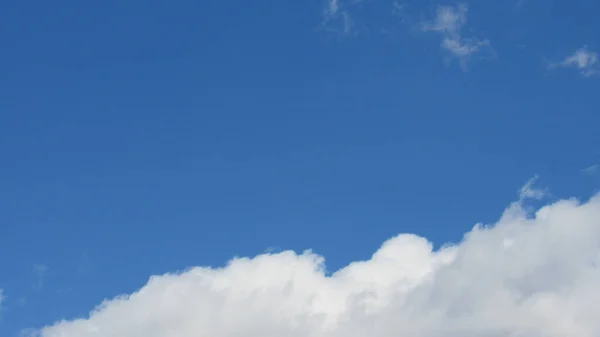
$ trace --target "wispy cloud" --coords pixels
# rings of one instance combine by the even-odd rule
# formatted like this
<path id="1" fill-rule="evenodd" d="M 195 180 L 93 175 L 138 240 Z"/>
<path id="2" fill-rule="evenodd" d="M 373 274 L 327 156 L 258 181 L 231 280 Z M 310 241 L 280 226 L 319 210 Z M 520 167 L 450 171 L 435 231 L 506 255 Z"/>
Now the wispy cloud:
<path id="1" fill-rule="evenodd" d="M 84 253 L 81 254 L 77 268 L 78 275 L 79 274 L 85 274 L 89 272 L 91 268 L 91 265 L 88 254 L 84 252 Z"/>
<path id="2" fill-rule="evenodd" d="M 581 170 L 584 174 L 592 175 L 596 173 L 600 172 L 600 164 L 596 164 L 587 167 Z"/>
<path id="3" fill-rule="evenodd" d="M 4 304 L 6 297 L 3 289 L 0 289 L 0 319 L 2 319 L 2 315 L 6 309 L 5 305 Z"/>
<path id="4" fill-rule="evenodd" d="M 544 198 L 547 194 L 547 190 L 542 189 L 534 187 L 534 186 L 540 176 L 536 175 L 529 180 L 527 182 L 519 191 L 519 199 L 522 201 L 526 199 L 536 199 L 538 200 Z"/>
<path id="5" fill-rule="evenodd" d="M 48 266 L 47 266 L 43 264 L 37 264 L 33 266 L 33 270 L 32 271 L 35 277 L 35 282 L 33 286 L 33 289 L 37 291 L 41 291 L 43 288 L 46 275 L 47 274 L 49 270 Z"/>
<path id="6" fill-rule="evenodd" d="M 462 35 L 462 28 L 467 24 L 467 18 L 468 8 L 466 4 L 460 4 L 456 6 L 438 6 L 435 18 L 422 24 L 423 31 L 430 32 L 438 32 L 442 37 L 441 47 L 452 56 L 458 59 L 462 67 L 466 68 L 467 63 L 471 56 L 486 49 L 490 51 L 490 41 L 486 39 L 466 38 Z"/>
<path id="7" fill-rule="evenodd" d="M 598 63 L 599 58 L 598 53 L 591 51 L 585 46 L 584 46 L 565 58 L 559 62 L 551 63 L 548 65 L 549 69 L 560 68 L 568 68 L 577 69 L 583 76 L 588 77 L 600 74 L 600 63 Z"/>
<path id="8" fill-rule="evenodd" d="M 27 298 L 25 297 L 21 297 L 17 300 L 17 304 L 21 307 L 25 306 L 27 303 Z"/>
<path id="9" fill-rule="evenodd" d="M 339 29 L 344 35 L 348 35 L 352 32 L 353 28 L 353 21 L 347 8 L 345 3 L 343 3 L 339 0 L 328 0 L 326 7 L 324 11 L 324 23 L 327 24 L 334 22 L 342 27 Z"/>
<path id="10" fill-rule="evenodd" d="M 329 0 L 327 10 L 329 14 L 333 14 L 334 15 L 338 12 L 339 8 L 339 1 L 337 0 Z"/>
<path id="11" fill-rule="evenodd" d="M 514 8 L 517 12 L 522 10 L 525 5 L 527 1 L 528 0 L 517 0 L 514 5 Z"/>

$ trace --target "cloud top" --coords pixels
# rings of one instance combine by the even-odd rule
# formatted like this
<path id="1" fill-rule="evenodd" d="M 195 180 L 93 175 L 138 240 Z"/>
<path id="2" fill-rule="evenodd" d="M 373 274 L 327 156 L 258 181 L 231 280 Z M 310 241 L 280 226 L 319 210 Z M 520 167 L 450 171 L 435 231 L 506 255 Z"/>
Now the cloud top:
<path id="1" fill-rule="evenodd" d="M 222 268 L 195 267 L 183 272 L 154 276 L 137 292 L 105 301 L 92 311 L 88 318 L 60 321 L 33 332 L 34 336 L 51 337 L 202 337 L 281 337 L 393 337 L 401 336 L 430 337 L 522 336 L 533 337 L 591 337 L 600 335 L 600 239 L 600 194 L 584 202 L 568 199 L 546 205 L 533 214 L 528 214 L 523 204 L 528 198 L 537 196 L 530 185 L 521 191 L 519 200 L 510 205 L 495 225 L 476 225 L 460 243 L 435 250 L 427 239 L 411 234 L 402 234 L 385 241 L 369 260 L 354 262 L 329 276 L 325 271 L 324 258 L 308 250 L 300 254 L 290 251 L 234 259 Z"/>

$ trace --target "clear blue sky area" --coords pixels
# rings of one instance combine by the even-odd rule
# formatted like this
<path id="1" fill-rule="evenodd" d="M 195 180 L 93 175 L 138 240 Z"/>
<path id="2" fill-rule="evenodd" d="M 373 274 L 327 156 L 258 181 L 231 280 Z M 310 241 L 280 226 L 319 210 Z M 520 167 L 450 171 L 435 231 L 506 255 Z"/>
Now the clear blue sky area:
<path id="1" fill-rule="evenodd" d="M 152 275 L 199 265 L 221 266 L 234 256 L 250 256 L 272 249 L 311 249 L 324 256 L 331 271 L 351 261 L 368 258 L 385 239 L 404 231 L 425 236 L 436 245 L 459 240 L 476 222 L 493 223 L 516 196 L 518 188 L 536 174 L 555 196 L 587 197 L 600 187 L 599 176 L 581 171 L 600 162 L 600 78 L 583 70 L 594 70 L 595 63 L 569 64 L 568 57 L 585 46 L 590 55 L 600 49 L 600 2 L 589 0 L 555 1 L 473 1 L 468 4 L 467 20 L 454 28 L 435 27 L 438 6 L 457 6 L 454 2 L 412 1 L 400 4 L 378 0 L 339 4 L 337 11 L 324 1 L 72 1 L 6 1 L 0 2 L 0 289 L 5 289 L 0 336 L 15 336 L 21 330 L 83 315 L 106 298 L 137 289 Z M 461 57 L 440 45 L 448 37 L 487 49 Z"/>

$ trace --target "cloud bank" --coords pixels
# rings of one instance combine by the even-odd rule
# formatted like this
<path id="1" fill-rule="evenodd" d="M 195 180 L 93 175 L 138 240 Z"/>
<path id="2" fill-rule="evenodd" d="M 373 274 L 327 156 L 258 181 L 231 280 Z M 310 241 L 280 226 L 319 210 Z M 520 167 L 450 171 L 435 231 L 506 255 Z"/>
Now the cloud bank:
<path id="1" fill-rule="evenodd" d="M 600 333 L 600 194 L 584 202 L 571 199 L 555 201 L 531 213 L 526 212 L 525 198 L 539 196 L 530 185 L 520 191 L 519 200 L 509 205 L 495 224 L 486 226 L 479 224 L 464 236 L 462 242 L 435 250 L 426 238 L 404 233 L 388 240 L 366 261 L 357 261 L 330 275 L 325 273 L 324 258 L 310 251 L 299 254 L 290 251 L 231 260 L 227 266 L 217 269 L 196 267 L 183 272 L 151 277 L 148 283 L 135 293 L 107 300 L 94 309 L 87 318 L 56 322 L 27 335 L 47 337 L 363 337 L 441 337 L 519 336 L 528 337 L 593 337 Z"/>

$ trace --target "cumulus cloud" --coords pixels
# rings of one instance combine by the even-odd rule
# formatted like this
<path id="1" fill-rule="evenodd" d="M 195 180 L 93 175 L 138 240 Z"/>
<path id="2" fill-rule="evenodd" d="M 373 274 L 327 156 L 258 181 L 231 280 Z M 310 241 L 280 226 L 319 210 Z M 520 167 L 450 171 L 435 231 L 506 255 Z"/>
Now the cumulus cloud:
<path id="1" fill-rule="evenodd" d="M 398 337 L 477 337 L 481 336 L 514 337 L 594 337 L 600 334 L 600 194 L 584 202 L 571 199 L 555 201 L 530 214 L 523 205 L 529 197 L 538 197 L 529 185 L 493 225 L 478 224 L 457 244 L 434 250 L 430 241 L 416 235 L 402 234 L 385 241 L 369 260 L 354 262 L 332 274 L 325 273 L 324 258 L 310 251 L 299 254 L 291 251 L 234 259 L 222 268 L 195 267 L 183 272 L 154 276 L 137 292 L 104 301 L 85 318 L 60 321 L 30 333 L 35 336 L 50 337 L 279 337 Z"/>
<path id="2" fill-rule="evenodd" d="M 460 4 L 456 6 L 438 6 L 435 17 L 432 21 L 426 22 L 422 25 L 422 30 L 440 33 L 442 37 L 441 47 L 452 56 L 458 59 L 462 67 L 466 67 L 466 65 L 471 56 L 477 53 L 490 48 L 490 42 L 486 39 L 482 40 L 473 38 L 467 38 L 463 37 L 461 32 L 467 21 L 468 6 L 464 4 Z"/>
<path id="3" fill-rule="evenodd" d="M 578 70 L 583 76 L 588 77 L 599 74 L 600 68 L 600 63 L 598 63 L 598 54 L 589 50 L 584 46 L 565 58 L 565 59 L 558 63 L 553 63 L 548 66 L 551 68 L 561 67 L 564 68 L 573 68 Z"/>

